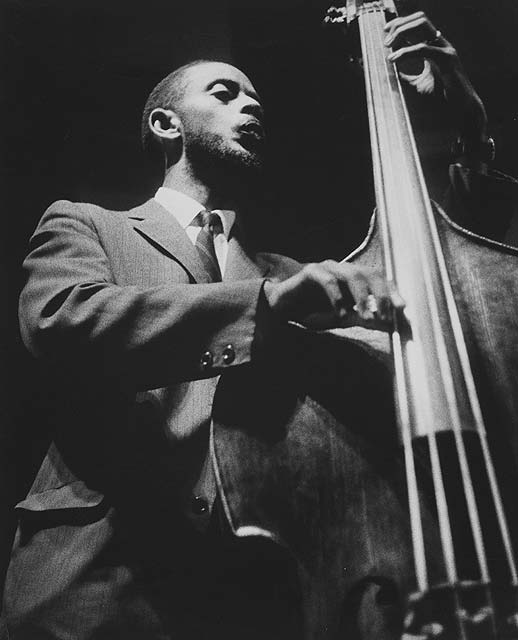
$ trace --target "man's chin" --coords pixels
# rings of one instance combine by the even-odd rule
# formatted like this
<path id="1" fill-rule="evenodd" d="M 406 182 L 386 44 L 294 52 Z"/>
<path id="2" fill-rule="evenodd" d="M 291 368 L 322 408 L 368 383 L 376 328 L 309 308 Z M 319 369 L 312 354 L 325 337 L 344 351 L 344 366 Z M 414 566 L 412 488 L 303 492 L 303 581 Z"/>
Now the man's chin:
<path id="1" fill-rule="evenodd" d="M 263 158 L 259 153 L 248 152 L 240 158 L 244 170 L 249 169 L 249 170 L 258 172 L 262 170 L 263 166 Z"/>
<path id="2" fill-rule="evenodd" d="M 234 171 L 241 179 L 247 176 L 253 177 L 261 172 L 263 165 L 263 156 L 258 152 L 239 145 L 239 147 L 229 150 L 225 153 L 220 155 L 219 158 L 214 158 L 215 163 L 219 163 L 221 167 L 230 172 Z"/>
<path id="3" fill-rule="evenodd" d="M 224 149 L 220 149 L 220 154 L 221 160 L 227 164 L 233 165 L 238 169 L 240 168 L 245 169 L 249 168 L 253 170 L 258 170 L 262 168 L 263 160 L 262 146 L 252 140 L 241 140 Z"/>
<path id="4" fill-rule="evenodd" d="M 252 178 L 262 172 L 263 164 L 263 156 L 259 149 L 255 149 L 250 146 L 236 142 L 224 148 L 220 146 L 218 147 L 191 148 L 188 154 L 193 166 L 204 173 L 211 174 L 217 174 L 226 173 L 228 178 L 232 178 L 230 174 L 235 174 L 235 177 L 241 180 L 248 177 Z"/>

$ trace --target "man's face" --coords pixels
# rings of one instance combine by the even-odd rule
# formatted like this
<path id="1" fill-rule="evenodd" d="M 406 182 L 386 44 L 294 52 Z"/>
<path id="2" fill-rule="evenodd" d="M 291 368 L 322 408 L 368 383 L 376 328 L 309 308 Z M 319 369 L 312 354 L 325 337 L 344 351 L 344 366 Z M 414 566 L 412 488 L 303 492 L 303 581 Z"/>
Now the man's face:
<path id="1" fill-rule="evenodd" d="M 194 167 L 220 162 L 238 169 L 260 167 L 264 137 L 263 114 L 258 95 L 249 79 L 240 71 L 234 67 L 223 63 L 209 62 L 193 67 L 187 71 L 184 95 L 176 110 L 183 125 L 183 139 L 186 156 Z"/>

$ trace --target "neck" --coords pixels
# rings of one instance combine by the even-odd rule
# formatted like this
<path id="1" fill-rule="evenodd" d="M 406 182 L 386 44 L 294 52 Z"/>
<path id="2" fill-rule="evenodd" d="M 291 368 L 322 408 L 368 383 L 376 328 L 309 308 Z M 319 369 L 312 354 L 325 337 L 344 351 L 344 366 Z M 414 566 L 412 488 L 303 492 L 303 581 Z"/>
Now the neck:
<path id="1" fill-rule="evenodd" d="M 241 190 L 238 185 L 229 184 L 230 181 L 221 181 L 217 187 L 209 184 L 206 181 L 199 178 L 186 163 L 180 161 L 166 170 L 166 174 L 163 182 L 163 186 L 177 190 L 191 197 L 208 209 L 238 209 L 240 202 L 239 193 Z"/>

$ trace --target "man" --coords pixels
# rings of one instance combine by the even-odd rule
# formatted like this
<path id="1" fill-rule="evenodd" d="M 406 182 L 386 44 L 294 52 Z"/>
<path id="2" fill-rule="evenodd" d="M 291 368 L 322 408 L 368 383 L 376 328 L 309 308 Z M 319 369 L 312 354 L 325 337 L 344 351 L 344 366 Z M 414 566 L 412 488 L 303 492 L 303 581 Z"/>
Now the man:
<path id="1" fill-rule="evenodd" d="M 26 265 L 28 280 L 20 301 L 22 332 L 32 351 L 51 365 L 61 388 L 54 444 L 26 500 L 18 506 L 23 520 L 7 587 L 7 604 L 18 610 L 21 637 L 37 636 L 43 628 L 54 637 L 101 637 L 109 633 L 161 638 L 166 631 L 147 590 L 157 589 L 153 578 L 136 576 L 155 564 L 148 556 L 158 553 L 157 528 L 167 528 L 168 546 L 178 546 L 181 526 L 203 529 L 216 494 L 206 455 L 211 403 L 219 374 L 260 358 L 260 342 L 266 342 L 282 317 L 303 318 L 313 311 L 322 313 L 321 321 L 336 324 L 355 303 L 366 318 L 373 313 L 367 307 L 372 293 L 385 315 L 397 300 L 382 277 L 331 261 L 302 268 L 290 259 L 274 256 L 252 257 L 241 239 L 242 185 L 250 184 L 261 164 L 262 113 L 258 97 L 249 79 L 236 68 L 217 62 L 198 62 L 173 73 L 152 92 L 145 110 L 145 135 L 162 148 L 167 165 L 164 184 L 152 201 L 127 213 L 108 212 L 92 206 L 58 202 L 48 210 L 35 233 Z M 217 265 L 206 265 L 195 249 L 200 234 L 204 233 L 198 213 L 207 209 L 219 211 L 214 240 Z M 154 534 L 137 531 L 143 517 Z M 218 274 L 210 276 L 210 266 L 219 267 L 223 280 Z M 168 566 L 167 552 L 160 550 L 160 560 Z M 107 560 L 94 569 L 100 555 Z"/>
<path id="2" fill-rule="evenodd" d="M 54 379 L 53 443 L 26 499 L 17 505 L 20 521 L 6 586 L 5 610 L 12 639 L 156 639 L 253 636 L 254 629 L 219 620 L 217 612 L 206 614 L 207 601 L 219 594 L 204 583 L 210 583 L 218 519 L 214 473 L 207 453 L 212 401 L 219 377 L 239 367 L 262 366 L 286 320 L 296 320 L 312 327 L 338 327 L 356 321 L 380 326 L 404 305 L 394 288 L 379 274 L 331 261 L 303 266 L 284 256 L 255 253 L 245 236 L 247 201 L 261 168 L 264 133 L 260 100 L 250 80 L 234 66 L 210 61 L 198 61 L 173 72 L 152 91 L 144 111 L 143 133 L 145 145 L 159 151 L 165 162 L 165 178 L 154 198 L 129 212 L 109 212 L 93 205 L 59 201 L 49 208 L 35 232 L 25 264 L 27 280 L 20 302 L 20 320 L 25 343 Z M 392 35 L 397 36 L 410 22 L 398 22 Z M 275 637 L 262 631 L 257 637 Z"/>

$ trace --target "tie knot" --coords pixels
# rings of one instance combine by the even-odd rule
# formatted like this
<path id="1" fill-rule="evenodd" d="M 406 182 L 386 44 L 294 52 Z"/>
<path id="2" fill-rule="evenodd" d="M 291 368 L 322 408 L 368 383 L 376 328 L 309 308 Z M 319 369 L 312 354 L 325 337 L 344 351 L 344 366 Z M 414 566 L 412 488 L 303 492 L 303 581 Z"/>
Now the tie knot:
<path id="1" fill-rule="evenodd" d="M 203 210 L 199 215 L 202 227 L 208 228 L 213 234 L 222 233 L 223 230 L 221 218 L 218 214 L 212 211 L 208 210 Z"/>

